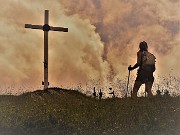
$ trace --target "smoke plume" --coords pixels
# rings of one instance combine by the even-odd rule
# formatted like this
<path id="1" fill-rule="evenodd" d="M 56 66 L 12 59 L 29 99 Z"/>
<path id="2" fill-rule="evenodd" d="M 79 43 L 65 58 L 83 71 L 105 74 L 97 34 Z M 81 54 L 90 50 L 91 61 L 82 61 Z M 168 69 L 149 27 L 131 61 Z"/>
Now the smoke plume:
<path id="1" fill-rule="evenodd" d="M 180 76 L 179 62 L 180 56 L 178 51 L 180 48 L 180 41 L 179 20 L 180 16 L 178 0 L 153 0 L 149 1 L 139 0 L 113 0 L 109 1 L 99 0 L 56 0 L 52 1 L 44 0 L 45 1 L 29 0 L 24 1 L 16 0 L 1 0 L 0 25 L 1 30 L 0 33 L 0 75 L 1 87 L 12 86 L 17 88 L 23 85 L 28 88 L 36 88 L 40 86 L 43 79 L 43 31 L 39 30 L 24 29 L 24 23 L 39 24 L 43 25 L 44 15 L 44 10 L 47 9 L 50 11 L 50 25 L 70 28 L 68 33 L 58 32 L 49 32 L 49 79 L 51 86 L 68 86 L 80 84 L 85 85 L 88 80 L 93 80 L 100 81 L 101 85 L 104 85 L 108 82 L 112 82 L 119 78 L 125 78 L 127 75 L 127 67 L 131 64 L 135 64 L 136 60 L 136 54 L 138 50 L 138 46 L 141 41 L 146 41 L 149 47 L 149 51 L 156 55 L 157 70 L 154 76 L 163 75 L 167 75 L 170 73 Z"/>

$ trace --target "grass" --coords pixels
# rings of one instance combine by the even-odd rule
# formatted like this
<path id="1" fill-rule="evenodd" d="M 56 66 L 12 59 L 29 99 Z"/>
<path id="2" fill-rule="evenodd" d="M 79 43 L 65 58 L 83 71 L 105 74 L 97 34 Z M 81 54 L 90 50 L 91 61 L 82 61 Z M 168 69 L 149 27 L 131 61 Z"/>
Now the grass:
<path id="1" fill-rule="evenodd" d="M 134 99 L 132 98 L 126 98 L 102 99 L 100 100 L 94 99 L 76 91 L 67 90 L 55 88 L 42 91 L 38 91 L 30 93 L 26 93 L 20 96 L 4 95 L 0 96 L 0 135 L 179 135 L 180 131 L 180 97 L 160 97 L 146 98 L 142 97 Z"/>

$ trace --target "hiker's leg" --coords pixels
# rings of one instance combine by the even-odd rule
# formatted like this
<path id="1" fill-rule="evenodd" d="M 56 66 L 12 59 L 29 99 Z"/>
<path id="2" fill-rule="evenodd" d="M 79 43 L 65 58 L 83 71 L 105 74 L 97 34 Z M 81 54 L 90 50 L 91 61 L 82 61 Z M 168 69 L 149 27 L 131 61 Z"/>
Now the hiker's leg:
<path id="1" fill-rule="evenodd" d="M 152 97 L 153 95 L 151 90 L 153 83 L 151 82 L 146 82 L 145 85 L 145 90 L 148 94 L 148 97 Z"/>
<path id="2" fill-rule="evenodd" d="M 139 89 L 142 84 L 140 81 L 135 81 L 135 83 L 133 89 L 132 97 L 137 97 L 137 93 Z"/>

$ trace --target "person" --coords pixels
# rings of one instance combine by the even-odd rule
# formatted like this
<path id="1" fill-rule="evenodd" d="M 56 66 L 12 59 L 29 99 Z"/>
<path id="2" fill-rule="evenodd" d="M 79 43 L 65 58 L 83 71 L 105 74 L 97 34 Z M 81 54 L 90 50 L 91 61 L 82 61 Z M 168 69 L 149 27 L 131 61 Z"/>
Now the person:
<path id="1" fill-rule="evenodd" d="M 128 69 L 130 71 L 135 69 L 139 67 L 133 89 L 132 97 L 137 97 L 137 93 L 139 89 L 142 84 L 145 84 L 145 90 L 148 94 L 148 97 L 152 97 L 153 96 L 152 91 L 151 91 L 154 80 L 153 72 L 155 71 L 155 59 L 156 59 L 154 55 L 149 52 L 148 51 L 148 46 L 146 42 L 144 41 L 142 42 L 140 42 L 139 47 L 140 50 L 137 53 L 137 62 L 133 67 L 129 66 Z"/>

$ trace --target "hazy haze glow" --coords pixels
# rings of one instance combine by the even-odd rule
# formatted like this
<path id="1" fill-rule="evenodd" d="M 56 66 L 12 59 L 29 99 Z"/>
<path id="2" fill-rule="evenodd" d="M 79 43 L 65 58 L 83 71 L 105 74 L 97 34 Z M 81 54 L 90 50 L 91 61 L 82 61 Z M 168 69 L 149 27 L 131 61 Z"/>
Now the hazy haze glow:
<path id="1" fill-rule="evenodd" d="M 154 76 L 174 75 L 180 78 L 180 66 L 179 62 L 180 56 L 180 9 L 179 11 L 180 4 L 179 0 L 153 0 L 149 1 L 139 0 L 113 0 L 109 1 L 101 0 L 55 0 L 51 1 L 45 0 L 28 0 L 24 1 L 20 0 L 0 0 L 1 11 L 0 16 L 0 71 L 1 93 L 6 92 L 5 88 L 11 87 L 14 91 L 10 92 L 29 90 L 41 88 L 41 82 L 43 79 L 43 31 L 39 30 L 24 29 L 24 23 L 39 24 L 43 25 L 44 15 L 44 10 L 47 9 L 50 11 L 50 25 L 54 26 L 69 27 L 69 33 L 57 32 L 49 31 L 49 79 L 51 86 L 58 86 L 69 87 L 74 86 L 80 83 L 84 85 L 90 80 L 98 81 L 102 85 L 115 81 L 119 78 L 126 78 L 127 74 L 127 67 L 131 64 L 135 64 L 136 60 L 136 53 L 138 49 L 139 42 L 146 40 L 149 46 L 149 51 L 155 54 L 157 59 L 157 70 Z"/>

